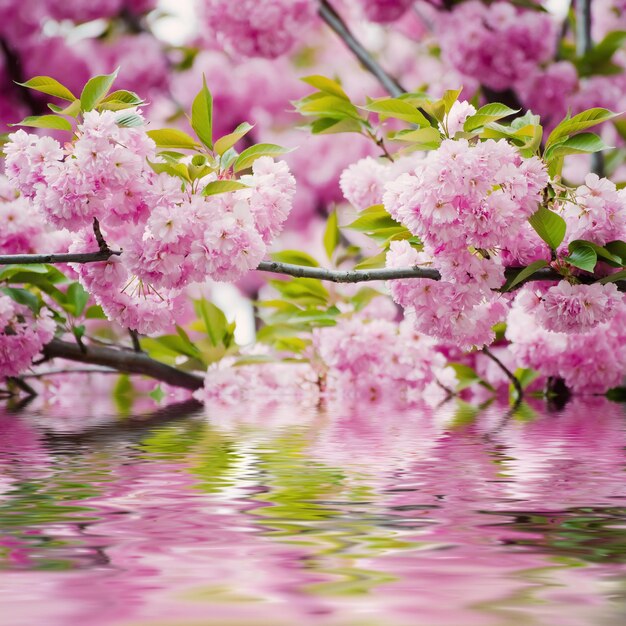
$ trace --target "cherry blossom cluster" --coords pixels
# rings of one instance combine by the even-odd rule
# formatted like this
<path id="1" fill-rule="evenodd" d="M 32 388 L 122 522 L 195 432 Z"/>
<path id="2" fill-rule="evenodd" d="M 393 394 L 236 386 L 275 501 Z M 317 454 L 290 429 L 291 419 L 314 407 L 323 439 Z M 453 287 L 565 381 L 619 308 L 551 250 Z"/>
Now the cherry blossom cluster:
<path id="1" fill-rule="evenodd" d="M 45 307 L 36 316 L 27 306 L 18 303 L 7 295 L 0 293 L 0 378 L 18 375 L 29 367 L 34 359 L 41 351 L 44 345 L 50 341 L 54 336 L 56 325 Z"/>
<path id="2" fill-rule="evenodd" d="M 402 395 L 409 400 L 441 390 L 441 385 L 455 387 L 454 371 L 446 367 L 446 360 L 436 349 L 436 342 L 425 335 L 416 332 L 410 316 L 399 323 L 392 319 L 378 318 L 369 319 L 364 315 L 357 315 L 349 319 L 340 320 L 336 326 L 318 328 L 313 331 L 313 361 L 317 366 L 325 391 L 334 397 L 358 397 L 374 399 L 394 395 Z"/>
<path id="3" fill-rule="evenodd" d="M 587 394 L 602 393 L 621 384 L 626 365 L 626 306 L 622 300 L 615 302 L 615 293 L 603 294 L 599 301 L 610 299 L 612 310 L 609 321 L 602 322 L 607 316 L 596 303 L 595 295 L 579 286 L 565 296 L 561 296 L 561 302 L 566 305 L 564 312 L 562 308 L 556 312 L 563 315 L 561 324 L 549 326 L 564 328 L 568 320 L 573 322 L 574 330 L 577 326 L 583 332 L 555 332 L 545 327 L 545 315 L 529 311 L 528 301 L 538 299 L 532 289 L 526 287 L 518 294 L 508 315 L 506 337 L 511 343 L 509 348 L 519 366 L 531 368 L 548 377 L 562 378 L 572 392 Z M 580 317 L 572 318 L 572 304 L 579 305 L 585 294 L 594 298 L 589 311 L 585 311 L 585 321 L 594 323 L 581 326 L 579 321 Z"/>
<path id="4" fill-rule="evenodd" d="M 247 56 L 257 56 L 274 58 L 287 53 L 302 36 L 315 17 L 317 6 L 317 0 L 241 0 L 234 2 L 227 0 L 202 0 L 200 4 L 201 18 L 210 38 L 214 38 L 214 43 L 232 52 Z"/>
<path id="5" fill-rule="evenodd" d="M 429 153 L 413 172 L 404 174 L 386 185 L 384 204 L 389 213 L 423 241 L 423 250 L 418 252 L 405 241 L 392 242 L 387 257 L 387 267 L 430 266 L 439 270 L 442 280 L 436 283 L 427 279 L 394 281 L 390 284 L 395 301 L 413 312 L 418 330 L 443 340 L 456 342 L 463 347 L 480 346 L 491 341 L 494 336 L 491 327 L 505 316 L 506 306 L 502 298 L 492 292 L 504 283 L 504 250 L 511 259 L 519 247 L 518 234 L 528 228 L 527 220 L 537 209 L 548 178 L 544 164 L 536 157 L 525 159 L 508 142 L 490 140 L 473 145 L 463 139 L 444 141 L 439 149 Z"/>
<path id="6" fill-rule="evenodd" d="M 549 13 L 521 9 L 508 2 L 498 1 L 487 5 L 477 0 L 456 4 L 450 12 L 441 12 L 436 25 L 442 52 L 446 61 L 465 75 L 476 79 L 486 86 L 497 91 L 504 91 L 535 70 L 539 64 L 547 61 L 554 56 L 557 39 L 557 25 Z"/>
<path id="7" fill-rule="evenodd" d="M 290 210 L 296 184 L 285 163 L 262 157 L 253 162 L 252 172 L 239 178 L 245 189 L 206 197 L 198 191 L 217 177 L 211 173 L 193 186 L 183 186 L 180 178 L 164 173 L 156 174 L 149 163 L 157 160 L 156 147 L 142 126 L 128 128 L 117 125 L 117 115 L 112 111 L 96 112 L 85 113 L 84 121 L 78 128 L 75 142 L 62 147 L 55 139 L 27 134 L 21 130 L 11 135 L 6 148 L 6 172 L 9 179 L 54 226 L 67 229 L 76 235 L 70 250 L 77 252 L 96 251 L 100 244 L 91 230 L 94 219 L 98 221 L 107 244 L 113 248 L 120 247 L 125 253 L 106 262 L 76 268 L 83 283 L 111 318 L 140 332 L 153 333 L 171 324 L 174 301 L 180 290 L 192 283 L 206 280 L 233 281 L 258 265 L 273 237 L 279 232 Z"/>

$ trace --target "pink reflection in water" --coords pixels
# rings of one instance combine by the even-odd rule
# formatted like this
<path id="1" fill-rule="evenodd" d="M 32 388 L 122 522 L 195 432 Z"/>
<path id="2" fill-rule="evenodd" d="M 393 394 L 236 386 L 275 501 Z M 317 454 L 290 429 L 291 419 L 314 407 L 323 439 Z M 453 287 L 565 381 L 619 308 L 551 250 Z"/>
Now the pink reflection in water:
<path id="1" fill-rule="evenodd" d="M 139 428 L 121 422 L 77 434 L 75 420 L 67 438 L 39 415 L 0 415 L 3 443 L 0 459 L 0 626 L 246 625 L 395 626 L 502 625 L 577 626 L 622 624 L 624 615 L 620 602 L 626 587 L 626 486 L 623 482 L 625 434 L 623 408 L 607 401 L 577 401 L 558 413 L 548 413 L 539 405 L 508 416 L 506 407 L 475 408 L 449 403 L 438 408 L 364 404 L 311 407 L 280 406 L 211 407 L 207 415 Z"/>

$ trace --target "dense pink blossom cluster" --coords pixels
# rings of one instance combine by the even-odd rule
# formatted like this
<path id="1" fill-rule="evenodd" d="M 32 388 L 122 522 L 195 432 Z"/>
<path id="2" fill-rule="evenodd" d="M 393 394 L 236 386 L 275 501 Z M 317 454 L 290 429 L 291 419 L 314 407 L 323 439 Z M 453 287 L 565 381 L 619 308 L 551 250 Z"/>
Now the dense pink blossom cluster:
<path id="1" fill-rule="evenodd" d="M 611 321 L 597 324 L 589 332 L 554 332 L 541 325 L 538 316 L 528 312 L 527 299 L 535 297 L 532 293 L 528 294 L 526 286 L 517 296 L 508 315 L 506 337 L 511 342 L 510 349 L 519 366 L 532 368 L 546 376 L 562 378 L 573 392 L 590 394 L 601 393 L 621 384 L 626 365 L 626 306 L 621 300 Z M 603 315 L 599 312 L 599 320 Z"/>
<path id="2" fill-rule="evenodd" d="M 439 270 L 442 280 L 436 283 L 429 280 L 402 280 L 391 283 L 392 294 L 397 302 L 414 313 L 418 329 L 446 341 L 454 341 L 465 347 L 484 345 L 493 339 L 492 325 L 504 317 L 506 307 L 502 299 L 493 295 L 492 291 L 504 284 L 504 268 L 502 251 L 506 251 L 510 261 L 519 245 L 517 239 L 519 232 L 527 228 L 527 220 L 536 210 L 548 178 L 543 164 L 538 158 L 523 159 L 511 145 L 504 141 L 486 141 L 472 146 L 464 139 L 456 141 L 445 140 L 439 149 L 430 153 L 411 174 L 404 174 L 388 184 L 384 199 L 385 206 L 392 216 L 422 239 L 424 250 L 418 253 L 406 241 L 392 242 L 387 258 L 387 267 L 426 265 Z"/>
<path id="3" fill-rule="evenodd" d="M 200 7 L 204 27 L 208 33 L 207 38 L 229 51 L 248 56 L 257 56 L 274 58 L 287 53 L 300 38 L 315 16 L 318 3 L 314 0 L 240 0 L 234 3 L 229 0 L 202 0 Z"/>
<path id="4" fill-rule="evenodd" d="M 205 377 L 203 388 L 194 393 L 194 397 L 205 403 L 218 402 L 235 405 L 244 400 L 256 400 L 260 398 L 282 398 L 292 400 L 301 400 L 314 401 L 319 394 L 318 375 L 308 362 L 266 362 L 258 364 L 235 365 L 234 359 L 230 358 L 219 362 L 209 368 Z"/>
<path id="5" fill-rule="evenodd" d="M 517 299 L 519 304 L 526 312 L 534 314 L 537 322 L 540 326 L 547 330 L 564 333 L 585 333 L 613 319 L 623 305 L 623 296 L 618 291 L 616 285 L 608 283 L 604 285 L 597 283 L 590 285 L 574 284 L 562 279 L 558 284 L 546 289 L 538 288 L 534 289 L 527 287 L 518 295 Z"/>
<path id="6" fill-rule="evenodd" d="M 284 162 L 275 162 L 269 157 L 261 157 L 254 162 L 251 173 L 239 178 L 246 188 L 234 192 L 206 197 L 189 187 L 183 189 L 180 179 L 166 173 L 156 174 L 148 163 L 157 159 L 154 142 L 149 138 L 143 126 L 128 128 L 117 125 L 117 113 L 88 112 L 78 130 L 76 141 L 63 147 L 54 139 L 27 134 L 21 130 L 11 135 L 6 148 L 6 171 L 9 179 L 53 225 L 77 233 L 72 250 L 78 252 L 98 250 L 98 245 L 91 230 L 94 219 L 98 220 L 107 243 L 113 248 L 120 247 L 125 253 L 107 262 L 77 267 L 82 282 L 112 319 L 146 333 L 153 333 L 171 324 L 173 301 L 179 291 L 190 283 L 207 280 L 234 281 L 258 265 L 273 237 L 279 232 L 289 212 L 295 189 L 295 182 Z M 216 178 L 211 174 L 201 181 L 198 189 Z"/>
<path id="7" fill-rule="evenodd" d="M 26 306 L 18 303 L 5 294 L 0 293 L 0 378 L 8 376 L 15 376 L 22 372 L 30 366 L 34 357 L 40 353 L 44 345 L 53 338 L 56 326 L 45 307 L 37 316 Z"/>
<path id="8" fill-rule="evenodd" d="M 509 88 L 535 70 L 538 64 L 548 61 L 554 55 L 557 39 L 557 25 L 549 13 L 521 9 L 508 2 L 500 1 L 487 5 L 477 0 L 456 4 L 451 12 L 441 12 L 437 25 L 439 40 L 444 58 L 463 74 L 478 80 L 484 85 L 496 91 L 502 91 Z"/>
<path id="9" fill-rule="evenodd" d="M 313 360 L 317 365 L 325 389 L 330 395 L 342 397 L 351 396 L 375 399 L 391 394 L 402 394 L 411 399 L 451 381 L 454 377 L 452 370 L 446 369 L 445 359 L 435 348 L 435 342 L 427 336 L 415 332 L 413 323 L 408 319 L 398 323 L 389 319 L 369 319 L 361 314 L 352 318 L 339 321 L 336 326 L 318 328 L 313 331 Z"/>
<path id="10" fill-rule="evenodd" d="M 626 240 L 626 190 L 622 189 L 618 190 L 613 182 L 605 178 L 600 178 L 597 174 L 589 173 L 585 178 L 585 183 L 576 189 L 570 202 L 565 203 L 562 208 L 562 215 L 568 225 L 566 242 L 582 239 L 601 245 L 617 240 Z"/>

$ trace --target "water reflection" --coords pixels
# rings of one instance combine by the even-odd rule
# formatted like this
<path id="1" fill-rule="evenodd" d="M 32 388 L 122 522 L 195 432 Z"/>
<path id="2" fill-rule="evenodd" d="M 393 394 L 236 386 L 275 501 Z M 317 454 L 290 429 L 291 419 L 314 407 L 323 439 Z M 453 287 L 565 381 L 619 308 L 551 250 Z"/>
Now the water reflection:
<path id="1" fill-rule="evenodd" d="M 109 406 L 79 420 L 76 414 L 35 407 L 0 411 L 0 625 L 9 626 L 88 624 L 98 626 L 266 625 L 379 626 L 535 625 L 539 626 L 618 625 L 626 619 L 626 487 L 624 480 L 626 433 L 623 407 L 598 399 L 573 401 L 559 412 L 549 412 L 539 403 L 510 412 L 503 406 L 448 402 L 440 407 L 334 403 L 316 407 L 280 405 L 213 407 L 206 414 L 193 403 L 122 418 Z"/>

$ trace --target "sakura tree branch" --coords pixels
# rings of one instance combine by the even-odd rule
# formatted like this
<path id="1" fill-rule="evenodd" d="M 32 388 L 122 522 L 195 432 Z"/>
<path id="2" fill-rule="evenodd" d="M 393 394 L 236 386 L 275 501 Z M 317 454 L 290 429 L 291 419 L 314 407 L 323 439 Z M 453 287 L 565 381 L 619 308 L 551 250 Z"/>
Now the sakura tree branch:
<path id="1" fill-rule="evenodd" d="M 119 372 L 133 374 L 141 374 L 171 385 L 195 391 L 203 386 L 203 378 L 195 374 L 185 372 L 155 360 L 143 353 L 125 350 L 119 350 L 103 347 L 86 346 L 84 353 L 78 345 L 58 339 L 54 339 L 42 349 L 46 359 L 61 358 L 82 363 L 101 366 L 114 369 Z"/>
<path id="2" fill-rule="evenodd" d="M 393 97 L 398 97 L 407 91 L 399 84 L 397 80 L 385 71 L 366 48 L 357 40 L 341 17 L 333 7 L 328 0 L 321 0 L 318 13 L 322 20 L 342 39 L 345 44 L 354 54 L 361 63 L 380 83 L 387 92 Z"/>
<path id="3" fill-rule="evenodd" d="M 519 380 L 503 362 L 491 352 L 486 345 L 481 351 L 498 366 L 504 373 L 511 382 L 516 392 L 516 403 L 519 403 L 523 397 L 523 389 Z"/>
<path id="4" fill-rule="evenodd" d="M 0 256 L 0 266 L 4 265 L 21 264 L 47 264 L 70 263 L 81 263 L 100 262 L 108 260 L 112 256 L 119 256 L 123 252 L 119 250 L 112 250 L 108 249 L 104 251 L 81 253 L 62 253 L 40 254 L 1 255 Z"/>
<path id="5" fill-rule="evenodd" d="M 591 0 L 574 0 L 576 19 L 575 21 L 576 25 L 575 37 L 576 41 L 576 53 L 578 57 L 582 57 L 588 54 L 593 49 L 593 43 L 591 31 L 592 22 L 591 9 Z M 601 177 L 604 176 L 604 158 L 602 153 L 598 152 L 591 155 L 591 171 Z"/>

